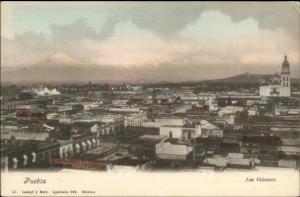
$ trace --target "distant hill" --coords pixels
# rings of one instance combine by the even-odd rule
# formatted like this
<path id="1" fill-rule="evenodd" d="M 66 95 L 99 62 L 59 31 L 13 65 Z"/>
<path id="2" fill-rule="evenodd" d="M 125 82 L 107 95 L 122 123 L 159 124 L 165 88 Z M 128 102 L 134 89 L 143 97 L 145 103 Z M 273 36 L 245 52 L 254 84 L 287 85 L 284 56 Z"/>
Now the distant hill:
<path id="1" fill-rule="evenodd" d="M 280 77 L 280 75 L 276 74 L 263 74 L 265 75 L 255 74 L 244 73 L 242 74 L 236 75 L 231 77 L 225 78 L 220 79 L 210 80 L 210 82 L 220 83 L 233 84 L 259 84 L 265 81 L 269 81 L 273 78 L 276 77 Z M 292 78 L 291 81 L 291 83 L 300 83 L 300 79 L 298 78 Z"/>
<path id="2" fill-rule="evenodd" d="M 245 73 L 237 75 L 231 77 L 219 79 L 213 80 L 210 81 L 220 83 L 225 83 L 229 84 L 234 83 L 245 84 L 243 83 L 252 84 L 256 84 L 261 82 L 270 80 L 272 78 L 277 76 L 276 74 L 272 74 L 264 75 L 254 74 Z"/>
<path id="3" fill-rule="evenodd" d="M 256 74 L 242 73 L 244 74 L 240 74 L 225 78 L 217 79 L 205 80 L 197 81 L 175 82 L 164 82 L 148 84 L 149 87 L 176 87 L 180 86 L 195 87 L 193 86 L 201 87 L 202 91 L 203 90 L 205 89 L 209 91 L 212 90 L 220 90 L 217 88 L 221 88 L 225 86 L 230 86 L 231 88 L 235 87 L 237 88 L 244 87 L 248 88 L 253 87 L 257 87 L 264 82 L 266 82 L 270 81 L 275 77 L 280 77 L 280 75 L 276 74 L 267 74 L 259 75 L 261 74 Z M 295 86 L 297 85 L 300 86 L 300 79 L 298 78 L 292 78 L 291 81 L 292 85 Z"/>

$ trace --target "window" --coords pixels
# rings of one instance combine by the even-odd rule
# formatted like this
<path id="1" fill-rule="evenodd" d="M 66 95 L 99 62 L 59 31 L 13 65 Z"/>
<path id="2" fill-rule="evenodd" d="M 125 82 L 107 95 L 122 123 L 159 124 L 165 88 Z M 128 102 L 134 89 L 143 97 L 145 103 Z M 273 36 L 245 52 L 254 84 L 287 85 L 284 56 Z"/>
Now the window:
<path id="1" fill-rule="evenodd" d="M 23 155 L 23 164 L 25 167 L 28 163 L 28 159 L 27 155 Z"/>
<path id="2" fill-rule="evenodd" d="M 36 153 L 34 152 L 32 152 L 32 163 L 35 163 L 36 161 Z"/>
<path id="3" fill-rule="evenodd" d="M 75 148 L 76 153 L 79 153 L 80 151 L 80 146 L 81 145 L 77 144 L 76 143 Z"/>

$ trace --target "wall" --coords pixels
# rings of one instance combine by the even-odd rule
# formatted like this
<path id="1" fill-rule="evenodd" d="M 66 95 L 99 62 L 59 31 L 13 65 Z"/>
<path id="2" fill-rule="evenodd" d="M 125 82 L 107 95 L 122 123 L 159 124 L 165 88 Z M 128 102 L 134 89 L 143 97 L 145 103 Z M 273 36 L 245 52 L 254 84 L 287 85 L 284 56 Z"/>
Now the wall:
<path id="1" fill-rule="evenodd" d="M 180 126 L 184 125 L 184 119 L 176 118 L 157 118 L 159 119 L 155 119 L 155 123 L 157 127 L 159 127 L 165 125 L 173 125 Z"/>
<path id="2" fill-rule="evenodd" d="M 162 126 L 164 127 L 160 127 L 160 135 L 164 136 L 168 136 L 169 138 L 169 133 L 171 130 L 172 134 L 172 138 L 176 138 L 178 139 L 182 138 L 182 127 L 168 127 Z"/>
<path id="3" fill-rule="evenodd" d="M 268 86 L 260 86 L 260 96 L 266 96 L 264 97 L 270 96 L 270 87 Z"/>
<path id="4" fill-rule="evenodd" d="M 161 159 L 178 160 L 186 160 L 187 155 L 193 150 L 193 148 L 185 145 L 179 145 L 171 144 L 168 142 L 166 143 L 162 142 L 156 145 L 156 154 L 157 158 Z"/>
<path id="5" fill-rule="evenodd" d="M 60 158 L 71 158 L 73 155 L 73 143 L 71 140 L 70 143 L 62 144 L 60 147 Z"/>
<path id="6" fill-rule="evenodd" d="M 280 92 L 280 96 L 285 97 L 290 97 L 291 93 L 290 87 L 281 87 Z"/>

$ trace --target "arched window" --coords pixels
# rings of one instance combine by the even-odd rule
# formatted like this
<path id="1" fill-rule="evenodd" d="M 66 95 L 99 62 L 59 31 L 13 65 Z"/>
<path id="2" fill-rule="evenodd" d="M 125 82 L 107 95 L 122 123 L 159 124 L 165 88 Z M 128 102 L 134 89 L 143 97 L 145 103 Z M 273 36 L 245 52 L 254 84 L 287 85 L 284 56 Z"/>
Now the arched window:
<path id="1" fill-rule="evenodd" d="M 97 146 L 96 141 L 93 137 L 92 141 L 93 147 L 96 147 Z"/>
<path id="2" fill-rule="evenodd" d="M 36 153 L 34 152 L 32 152 L 32 163 L 35 163 L 36 161 Z"/>
<path id="3" fill-rule="evenodd" d="M 90 140 L 88 140 L 86 141 L 87 147 L 88 150 L 92 148 L 92 144 Z"/>
<path id="4" fill-rule="evenodd" d="M 80 152 L 80 146 L 81 145 L 77 144 L 75 146 L 75 152 L 78 153 Z"/>
<path id="5" fill-rule="evenodd" d="M 85 152 L 86 150 L 86 146 L 85 142 L 81 142 L 82 147 L 82 151 Z"/>
<path id="6" fill-rule="evenodd" d="M 28 159 L 27 155 L 23 155 L 23 166 L 26 166 L 28 163 Z"/>

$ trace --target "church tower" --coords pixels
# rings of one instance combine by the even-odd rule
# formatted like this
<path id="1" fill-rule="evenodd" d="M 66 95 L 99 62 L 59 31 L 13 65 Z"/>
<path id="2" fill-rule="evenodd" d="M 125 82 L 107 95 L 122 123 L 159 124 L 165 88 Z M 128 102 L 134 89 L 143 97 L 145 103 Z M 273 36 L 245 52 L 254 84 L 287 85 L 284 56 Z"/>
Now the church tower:
<path id="1" fill-rule="evenodd" d="M 290 95 L 290 74 L 289 63 L 287 59 L 287 55 L 285 55 L 284 60 L 282 64 L 281 81 L 281 91 L 280 96 L 284 96 L 289 97 Z"/>

